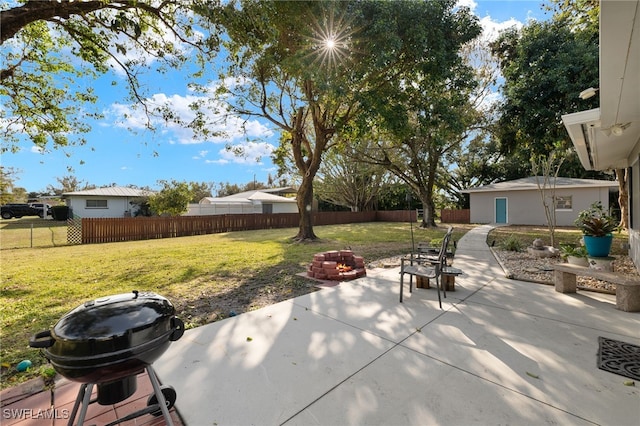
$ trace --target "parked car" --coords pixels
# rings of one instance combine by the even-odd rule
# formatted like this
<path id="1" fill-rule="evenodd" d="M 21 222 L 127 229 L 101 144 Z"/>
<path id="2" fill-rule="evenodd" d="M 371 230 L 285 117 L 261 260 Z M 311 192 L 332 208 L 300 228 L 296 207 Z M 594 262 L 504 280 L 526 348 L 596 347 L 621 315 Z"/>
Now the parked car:
<path id="1" fill-rule="evenodd" d="M 29 205 L 33 208 L 37 209 L 41 214 L 39 216 L 43 217 L 42 216 L 43 209 L 45 205 L 47 210 L 47 215 L 51 217 L 52 213 L 51 205 L 42 203 L 29 203 Z"/>
<path id="2" fill-rule="evenodd" d="M 43 216 L 43 212 L 42 208 L 35 208 L 28 204 L 10 203 L 12 204 L 7 204 L 0 207 L 0 216 L 4 219 L 19 218 L 25 216 Z"/>

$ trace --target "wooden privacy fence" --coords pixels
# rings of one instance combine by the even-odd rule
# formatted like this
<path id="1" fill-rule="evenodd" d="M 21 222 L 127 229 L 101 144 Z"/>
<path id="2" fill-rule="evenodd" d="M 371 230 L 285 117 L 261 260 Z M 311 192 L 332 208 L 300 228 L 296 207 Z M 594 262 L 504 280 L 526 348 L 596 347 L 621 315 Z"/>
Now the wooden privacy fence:
<path id="1" fill-rule="evenodd" d="M 470 209 L 458 209 L 454 210 L 450 209 L 441 209 L 441 223 L 451 223 L 470 224 Z"/>
<path id="2" fill-rule="evenodd" d="M 85 244 L 128 241 L 200 235 L 236 231 L 297 227 L 299 223 L 299 213 L 281 213 L 277 214 L 248 214 L 193 216 L 163 217 L 111 218 L 81 218 L 81 243 Z M 395 222 L 408 221 L 410 216 L 415 222 L 416 218 L 415 211 L 371 211 L 367 212 L 321 212 L 313 213 L 313 225 L 326 225 L 382 221 Z M 78 243 L 77 238 L 72 240 L 69 236 L 69 244 Z"/>

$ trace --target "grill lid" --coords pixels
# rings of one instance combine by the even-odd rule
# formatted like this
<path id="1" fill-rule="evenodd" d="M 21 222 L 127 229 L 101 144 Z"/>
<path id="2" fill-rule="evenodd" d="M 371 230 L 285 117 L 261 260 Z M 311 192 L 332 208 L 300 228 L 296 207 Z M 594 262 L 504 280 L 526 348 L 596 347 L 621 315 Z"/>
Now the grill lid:
<path id="1" fill-rule="evenodd" d="M 110 382 L 128 376 L 136 374 L 156 360 L 168 347 L 171 341 L 177 341 L 184 333 L 184 323 L 174 315 L 175 309 L 167 299 L 154 293 L 133 291 L 132 293 L 114 295 L 86 302 L 62 317 L 53 328 L 36 334 L 28 341 L 31 347 L 42 349 L 44 355 L 59 373 L 71 380 L 88 383 Z"/>
<path id="2" fill-rule="evenodd" d="M 129 293 L 108 296 L 86 302 L 68 313 L 57 322 L 52 331 L 53 336 L 58 340 L 65 341 L 83 341 L 119 338 L 142 329 L 155 328 L 156 333 L 162 333 L 171 330 L 170 318 L 176 313 L 173 305 L 165 298 L 154 293 L 133 291 Z"/>

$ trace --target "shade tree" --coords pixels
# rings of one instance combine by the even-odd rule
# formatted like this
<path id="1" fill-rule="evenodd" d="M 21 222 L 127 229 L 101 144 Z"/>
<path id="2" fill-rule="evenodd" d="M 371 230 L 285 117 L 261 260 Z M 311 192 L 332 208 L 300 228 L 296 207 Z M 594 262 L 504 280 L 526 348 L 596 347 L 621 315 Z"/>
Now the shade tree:
<path id="1" fill-rule="evenodd" d="M 391 119 L 394 114 L 403 114 L 398 101 L 387 103 L 404 83 L 414 82 L 416 73 L 421 75 L 426 88 L 427 79 L 437 85 L 451 76 L 450 67 L 457 64 L 459 46 L 479 33 L 477 21 L 466 8 L 455 9 L 455 1 L 446 0 L 437 2 L 381 2 L 377 1 L 339 2 L 231 2 L 226 9 L 225 18 L 229 39 L 225 46 L 229 52 L 228 63 L 222 77 L 226 85 L 218 87 L 218 95 L 230 101 L 232 113 L 249 117 L 258 116 L 265 119 L 281 132 L 280 158 L 291 160 L 300 181 L 297 198 L 300 221 L 297 240 L 315 239 L 312 222 L 313 183 L 326 152 L 338 148 L 337 134 L 351 134 L 355 128 L 372 125 L 373 116 L 382 117 L 401 126 L 402 117 Z"/>
<path id="2" fill-rule="evenodd" d="M 90 120 L 103 118 L 103 113 L 90 107 L 98 100 L 91 84 L 78 84 L 78 81 L 91 81 L 111 71 L 122 76 L 112 80 L 112 85 L 118 85 L 123 80 L 130 98 L 147 114 L 146 126 L 154 128 L 150 116 L 155 112 L 145 91 L 144 76 L 147 71 L 165 72 L 169 69 L 184 68 L 187 62 L 196 76 L 201 70 L 200 66 L 216 53 L 219 43 L 219 33 L 216 2 L 200 0 L 189 1 L 169 0 L 158 2 L 139 0 L 101 1 L 59 1 L 26 1 L 0 11 L 0 43 L 3 60 L 0 69 L 0 98 L 3 104 L 0 113 L 3 152 L 19 150 L 19 143 L 27 139 L 43 150 L 48 146 L 59 147 L 87 142 L 83 135 L 90 130 Z"/>

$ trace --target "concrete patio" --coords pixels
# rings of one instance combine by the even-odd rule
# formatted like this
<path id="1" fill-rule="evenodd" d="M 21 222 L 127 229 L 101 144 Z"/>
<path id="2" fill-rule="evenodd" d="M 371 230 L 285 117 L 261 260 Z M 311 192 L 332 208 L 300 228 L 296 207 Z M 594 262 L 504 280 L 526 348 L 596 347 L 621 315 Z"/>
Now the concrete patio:
<path id="1" fill-rule="evenodd" d="M 627 378 L 597 368 L 598 335 L 640 345 L 640 314 L 615 310 L 615 296 L 580 291 L 576 294 L 559 294 L 551 286 L 508 280 L 484 241 L 492 226 L 479 226 L 459 240 L 454 265 L 466 273 L 456 279 L 456 292 L 448 292 L 440 311 L 435 289 L 416 289 L 410 294 L 406 282 L 404 303 L 399 303 L 399 268 L 367 270 L 369 276 L 188 331 L 153 365 L 163 383 L 175 387 L 178 397 L 172 416 L 186 425 L 362 425 L 571 424 L 640 425 L 640 382 L 630 387 Z M 103 408 L 90 406 L 88 424 L 105 424 L 108 420 Z M 76 395 L 69 389 L 66 403 L 56 390 L 56 407 L 68 407 Z M 162 418 L 145 417 L 125 424 L 163 424 Z M 66 420 L 58 419 L 50 422 L 12 421 L 6 424 L 66 424 Z M 36 398 L 44 392 L 22 401 L 20 406 L 36 408 Z M 111 410 L 125 416 L 126 405 Z M 149 386 L 139 400 L 146 401 Z"/>
<path id="2" fill-rule="evenodd" d="M 484 241 L 491 226 L 481 226 L 466 234 L 458 243 L 454 265 L 466 273 L 456 280 L 456 292 L 449 292 L 440 311 L 434 289 L 416 289 L 399 304 L 399 268 L 368 270 L 369 276 L 189 331 L 154 364 L 162 381 L 175 387 L 178 393 L 177 408 L 186 425 L 323 425 L 540 424 L 545 423 L 572 424 L 640 425 L 640 388 L 624 385 L 627 378 L 597 369 L 598 335 L 640 345 L 640 314 L 615 310 L 615 296 L 586 292 L 569 295 L 557 293 L 552 286 L 508 280 Z"/>

